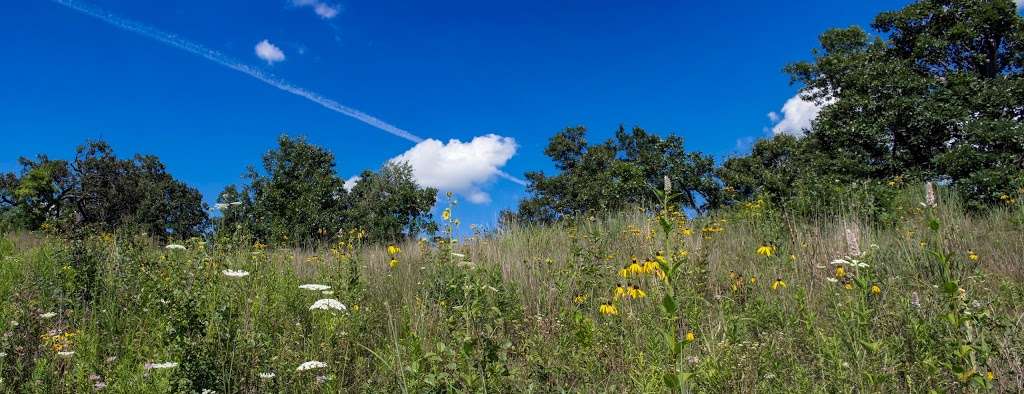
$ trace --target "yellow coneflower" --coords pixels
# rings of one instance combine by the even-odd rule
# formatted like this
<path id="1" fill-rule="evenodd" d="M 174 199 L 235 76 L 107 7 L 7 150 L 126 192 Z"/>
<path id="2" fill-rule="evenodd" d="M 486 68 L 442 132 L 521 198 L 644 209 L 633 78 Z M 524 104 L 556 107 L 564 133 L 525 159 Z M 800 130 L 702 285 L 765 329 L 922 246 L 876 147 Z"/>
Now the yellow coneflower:
<path id="1" fill-rule="evenodd" d="M 618 311 L 616 307 L 611 303 L 608 302 L 600 304 L 599 311 L 602 315 L 608 316 L 613 315 L 617 315 Z"/>
<path id="2" fill-rule="evenodd" d="M 627 294 L 626 288 L 621 285 L 622 284 L 617 284 L 615 289 L 613 291 L 613 299 L 617 300 Z"/>
<path id="3" fill-rule="evenodd" d="M 992 371 L 988 371 L 986 374 L 986 378 L 989 382 L 990 381 L 994 380 L 995 377 L 993 372 Z"/>
<path id="4" fill-rule="evenodd" d="M 640 298 L 644 298 L 647 296 L 645 292 L 636 285 L 631 285 L 627 291 L 628 294 L 630 298 L 636 299 Z"/>
<path id="5" fill-rule="evenodd" d="M 969 260 L 977 262 L 980 258 L 980 256 L 976 254 L 973 250 L 968 250 L 968 252 L 967 256 Z"/>
<path id="6" fill-rule="evenodd" d="M 392 256 L 398 255 L 400 252 L 400 248 L 393 244 L 391 244 L 387 246 L 387 253 Z"/>
<path id="7" fill-rule="evenodd" d="M 755 276 L 751 276 L 750 279 L 750 284 L 752 285 L 756 285 L 757 281 L 757 277 Z"/>
<path id="8" fill-rule="evenodd" d="M 876 295 L 881 293 L 881 289 L 877 284 L 873 284 L 870 289 L 870 293 Z"/>
<path id="9" fill-rule="evenodd" d="M 652 260 L 650 259 L 646 259 L 642 267 L 644 273 L 648 274 L 653 273 L 661 269 L 661 264 L 657 261 Z M 662 256 L 662 260 L 664 259 Z"/>
<path id="10" fill-rule="evenodd" d="M 400 262 L 396 259 L 392 258 L 391 260 L 390 258 L 389 264 L 390 268 L 395 268 L 399 263 Z"/>
<path id="11" fill-rule="evenodd" d="M 658 251 L 655 257 L 655 261 L 660 264 L 667 264 L 667 261 L 662 251 Z"/>
<path id="12" fill-rule="evenodd" d="M 638 275 L 644 273 L 643 268 L 639 263 L 636 258 L 633 258 L 631 262 L 628 267 L 629 274 L 634 275 Z"/>
<path id="13" fill-rule="evenodd" d="M 575 297 L 573 301 L 575 304 L 579 305 L 583 304 L 586 300 L 586 296 L 582 294 L 580 294 Z"/>
<path id="14" fill-rule="evenodd" d="M 450 220 L 451 216 L 451 212 L 450 208 L 447 208 L 442 211 L 442 219 L 446 221 Z"/>
<path id="15" fill-rule="evenodd" d="M 837 266 L 835 272 L 835 276 L 837 279 L 841 279 L 845 277 L 846 275 L 845 268 L 842 266 Z"/>
<path id="16" fill-rule="evenodd" d="M 688 227 L 684 227 L 681 231 L 684 236 L 691 236 L 693 235 L 693 231 L 692 229 Z"/>
<path id="17" fill-rule="evenodd" d="M 848 290 L 852 290 L 854 288 L 852 282 L 848 281 L 844 283 L 844 288 Z"/>
<path id="18" fill-rule="evenodd" d="M 757 254 L 762 256 L 769 257 L 773 256 L 776 250 L 775 246 L 770 244 L 766 243 L 757 248 L 756 251 Z"/>
<path id="19" fill-rule="evenodd" d="M 783 289 L 787 287 L 786 283 L 780 278 L 776 278 L 773 282 L 771 286 L 772 291 L 773 290 L 778 290 L 779 288 L 783 288 Z"/>
<path id="20" fill-rule="evenodd" d="M 629 276 L 629 266 L 628 264 L 618 271 L 618 275 L 623 278 L 628 278 Z"/>
<path id="21" fill-rule="evenodd" d="M 659 269 L 654 272 L 655 276 L 660 280 L 665 281 L 667 281 L 667 276 L 665 272 L 663 270 Z"/>
<path id="22" fill-rule="evenodd" d="M 695 341 L 695 335 L 692 331 L 688 331 L 685 336 L 685 341 L 689 343 Z"/>

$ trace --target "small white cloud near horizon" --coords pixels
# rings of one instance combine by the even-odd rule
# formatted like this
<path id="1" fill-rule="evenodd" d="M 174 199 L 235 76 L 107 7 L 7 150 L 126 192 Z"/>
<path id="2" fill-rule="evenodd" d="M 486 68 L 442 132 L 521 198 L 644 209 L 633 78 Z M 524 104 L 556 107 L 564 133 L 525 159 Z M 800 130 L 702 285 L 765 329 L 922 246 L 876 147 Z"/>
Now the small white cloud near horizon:
<path id="1" fill-rule="evenodd" d="M 773 111 L 768 114 L 769 119 L 775 124 L 771 129 L 772 135 L 787 134 L 801 136 L 805 134 L 805 131 L 811 128 L 813 122 L 816 118 L 824 105 L 819 105 L 813 101 L 809 101 L 802 99 L 800 91 L 798 93 L 786 101 L 782 108 L 782 114 Z"/>
<path id="2" fill-rule="evenodd" d="M 285 61 L 285 54 L 276 46 L 265 39 L 256 44 L 255 48 L 255 52 L 258 57 L 271 65 L 276 62 Z"/>
<path id="3" fill-rule="evenodd" d="M 311 7 L 317 15 L 324 19 L 332 19 L 340 13 L 341 9 L 340 5 L 333 5 L 323 1 L 317 0 L 292 0 L 293 5 L 300 7 Z"/>
<path id="4" fill-rule="evenodd" d="M 476 204 L 485 204 L 491 201 L 490 195 L 481 189 L 499 175 L 500 170 L 516 152 L 518 147 L 515 139 L 492 134 L 482 136 L 478 136 L 467 142 L 452 139 L 445 143 L 435 139 L 426 139 L 402 154 L 388 161 L 391 162 L 406 162 L 412 167 L 414 178 L 420 186 L 437 188 L 440 192 L 454 192 L 464 197 L 469 201 Z"/>
<path id="5" fill-rule="evenodd" d="M 356 175 L 349 178 L 344 182 L 343 186 L 346 191 L 351 192 L 355 185 L 361 180 L 361 176 Z"/>

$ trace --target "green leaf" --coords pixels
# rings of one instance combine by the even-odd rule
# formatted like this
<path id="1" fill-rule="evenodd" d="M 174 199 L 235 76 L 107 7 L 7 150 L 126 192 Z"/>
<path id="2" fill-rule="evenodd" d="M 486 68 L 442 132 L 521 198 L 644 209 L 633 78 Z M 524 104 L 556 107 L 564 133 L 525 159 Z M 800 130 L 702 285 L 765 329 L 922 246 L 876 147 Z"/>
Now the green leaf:
<path id="1" fill-rule="evenodd" d="M 663 298 L 662 305 L 666 313 L 672 316 L 676 314 L 677 309 L 677 305 L 672 296 L 666 294 Z"/>
<path id="2" fill-rule="evenodd" d="M 680 382 L 677 376 L 670 372 L 664 373 L 663 379 L 667 387 L 674 390 L 679 387 Z"/>

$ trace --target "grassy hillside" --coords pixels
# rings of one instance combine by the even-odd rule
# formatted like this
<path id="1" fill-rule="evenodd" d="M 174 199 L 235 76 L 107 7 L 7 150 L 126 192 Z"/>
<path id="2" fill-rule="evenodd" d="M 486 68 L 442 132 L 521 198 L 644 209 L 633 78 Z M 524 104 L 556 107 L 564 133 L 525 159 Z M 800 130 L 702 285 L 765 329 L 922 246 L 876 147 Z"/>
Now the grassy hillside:
<path id="1" fill-rule="evenodd" d="M 170 249 L 137 234 L 104 234 L 70 242 L 46 233 L 9 233 L 0 244 L 0 367 L 3 392 L 153 392 L 214 390 L 218 392 L 553 392 L 663 392 L 669 379 L 691 392 L 835 392 L 1024 391 L 1024 266 L 1024 207 L 1015 204 L 980 215 L 967 214 L 953 196 L 940 195 L 936 208 L 922 207 L 920 190 L 904 190 L 900 205 L 884 222 L 862 220 L 856 210 L 814 219 L 784 216 L 765 202 L 754 202 L 691 221 L 678 214 L 641 210 L 551 227 L 517 227 L 453 243 L 420 241 L 388 248 L 362 245 L 359 233 L 343 234 L 339 243 L 316 250 L 280 249 L 252 243 L 243 237 L 185 241 Z M 337 299 L 345 308 L 339 311 L 320 299 Z M 330 286 L 329 290 L 302 289 L 304 283 Z M 448 227 L 457 226 L 455 206 Z"/>

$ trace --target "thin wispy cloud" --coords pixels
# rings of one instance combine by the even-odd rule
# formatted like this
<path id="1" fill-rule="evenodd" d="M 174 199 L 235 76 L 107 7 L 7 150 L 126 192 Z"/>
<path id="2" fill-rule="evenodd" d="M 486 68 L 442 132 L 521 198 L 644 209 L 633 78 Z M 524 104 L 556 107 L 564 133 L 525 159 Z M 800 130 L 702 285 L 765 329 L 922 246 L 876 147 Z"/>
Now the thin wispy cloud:
<path id="1" fill-rule="evenodd" d="M 341 6 L 336 4 L 331 4 L 327 2 L 316 0 L 293 0 L 293 5 L 300 7 L 311 7 L 315 13 L 322 18 L 327 19 L 331 19 L 337 16 L 341 10 Z"/>
<path id="2" fill-rule="evenodd" d="M 270 64 L 277 62 L 284 61 L 285 57 L 284 53 L 276 46 L 265 39 L 256 44 L 255 48 L 255 52 L 258 57 Z"/>
<path id="3" fill-rule="evenodd" d="M 278 89 L 306 99 L 330 110 L 360 121 L 373 127 L 417 144 L 425 139 L 356 109 L 341 104 L 317 93 L 294 85 L 268 72 L 250 66 L 233 59 L 217 51 L 147 25 L 121 17 L 100 8 L 74 0 L 51 0 L 55 3 L 89 16 L 96 18 L 119 29 L 141 35 L 177 49 L 190 53 L 249 76 Z M 527 185 L 525 181 L 499 170 L 495 175 L 521 185 Z"/>

